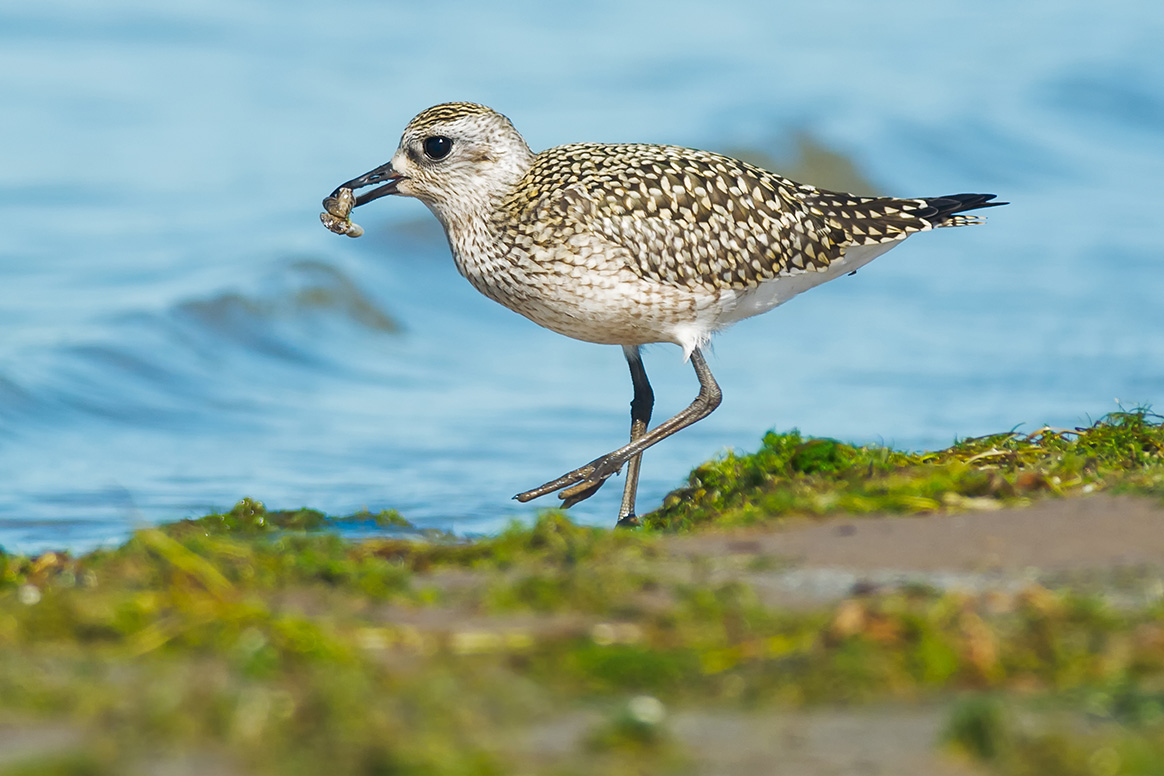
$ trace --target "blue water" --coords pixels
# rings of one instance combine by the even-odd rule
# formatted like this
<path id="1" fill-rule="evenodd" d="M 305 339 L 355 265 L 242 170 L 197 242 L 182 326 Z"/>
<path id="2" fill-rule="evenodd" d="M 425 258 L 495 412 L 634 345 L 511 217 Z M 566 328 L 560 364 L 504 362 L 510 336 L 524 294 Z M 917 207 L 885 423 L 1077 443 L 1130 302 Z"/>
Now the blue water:
<path id="1" fill-rule="evenodd" d="M 319 200 L 337 185 L 389 159 L 406 120 L 430 104 L 459 98 L 487 103 L 509 115 L 535 149 L 577 140 L 666 142 L 718 150 L 744 148 L 791 160 L 798 135 L 845 156 L 880 192 L 908 196 L 987 190 L 1014 204 L 990 211 L 986 226 L 919 235 L 854 276 L 825 286 L 719 337 L 710 361 L 726 395 L 720 411 L 647 454 L 640 493 L 644 509 L 682 482 L 691 466 L 728 448 L 751 449 L 769 427 L 919 449 L 1013 427 L 1074 426 L 1123 406 L 1164 401 L 1164 267 L 1159 230 L 1164 169 L 1164 7 L 1157 2 L 868 3 L 861 0 L 583 5 L 347 2 L 43 0 L 0 7 L 0 545 L 11 551 L 88 547 L 121 540 L 137 525 L 203 514 L 249 495 L 276 507 L 310 506 L 336 514 L 393 507 L 421 526 L 487 533 L 554 500 L 519 505 L 509 498 L 622 443 L 628 429 L 629 378 L 619 349 L 565 340 L 480 297 L 454 272 L 440 228 L 417 202 L 388 198 L 360 210 L 364 239 L 337 238 L 319 226 Z M 687 404 L 697 384 L 675 347 L 657 346 L 646 357 L 662 418 Z M 580 520 L 609 524 L 617 508 L 619 481 L 573 510 Z"/>

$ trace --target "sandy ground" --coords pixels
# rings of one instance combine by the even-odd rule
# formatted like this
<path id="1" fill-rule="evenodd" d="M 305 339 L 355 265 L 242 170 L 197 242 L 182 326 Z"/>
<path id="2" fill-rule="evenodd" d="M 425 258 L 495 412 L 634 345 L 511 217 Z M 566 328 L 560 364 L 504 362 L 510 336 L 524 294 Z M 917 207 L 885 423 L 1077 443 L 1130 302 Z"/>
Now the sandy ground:
<path id="1" fill-rule="evenodd" d="M 1080 498 L 1047 500 L 1024 508 L 914 516 L 872 516 L 793 520 L 774 525 L 664 539 L 663 572 L 706 584 L 736 579 L 751 585 L 774 606 L 814 608 L 869 590 L 921 584 L 948 590 L 1016 592 L 1035 584 L 1104 594 L 1116 604 L 1141 605 L 1164 597 L 1164 501 L 1102 494 Z M 694 772 L 708 776 L 751 776 L 759 773 L 786 776 L 963 776 L 985 772 L 942 749 L 939 741 L 951 707 L 946 703 L 762 712 L 747 715 L 709 710 L 677 712 L 668 723 L 671 732 L 695 758 Z M 565 761 L 595 720 L 569 712 L 529 732 L 521 749 L 529 756 Z M 488 617 L 475 624 L 484 629 L 588 629 L 585 617 L 515 621 Z M 442 627 L 431 619 L 422 628 Z M 456 619 L 453 611 L 438 619 Z"/>
<path id="2" fill-rule="evenodd" d="M 775 605 L 812 607 L 865 590 L 913 583 L 972 592 L 1020 590 L 1033 584 L 1088 591 L 1103 595 L 1116 604 L 1140 605 L 1164 598 L 1164 502 L 1141 497 L 1100 495 L 1042 501 L 1028 507 L 940 515 L 851 517 L 790 521 L 776 526 L 675 538 L 666 542 L 675 559 L 703 566 L 700 573 L 744 579 Z M 938 744 L 948 708 L 890 707 L 872 710 L 823 709 L 742 717 L 686 714 L 674 720 L 674 729 L 700 756 L 699 773 L 729 775 L 766 773 L 811 776 L 858 775 L 931 776 L 982 773 L 968 763 L 942 751 Z"/>
<path id="3" fill-rule="evenodd" d="M 723 712 L 682 711 L 670 716 L 667 728 L 691 758 L 692 773 L 704 776 L 980 776 L 984 773 L 964 759 L 944 751 L 937 745 L 945 718 L 945 707 L 880 706 L 857 709 L 828 709 L 750 714 Z M 602 722 L 599 714 L 567 714 L 527 731 L 521 749 L 527 762 L 567 763 L 589 730 Z"/>
<path id="4" fill-rule="evenodd" d="M 779 526 L 676 538 L 669 545 L 677 558 L 703 558 L 721 573 L 743 575 L 782 605 L 815 605 L 865 589 L 906 584 L 923 584 L 943 589 L 976 592 L 1019 589 L 1034 584 L 1102 593 L 1117 603 L 1140 604 L 1164 597 L 1164 502 L 1139 497 L 1102 495 L 1042 501 L 1027 507 L 984 512 L 914 516 L 873 516 L 790 521 Z M 766 567 L 756 559 L 770 560 Z"/>
<path id="5" fill-rule="evenodd" d="M 690 543 L 697 552 L 717 555 L 738 552 L 773 552 L 810 566 L 838 566 L 863 571 L 891 568 L 928 572 L 947 571 L 978 572 L 992 570 L 1016 572 L 1026 569 L 1067 570 L 1164 562 L 1164 503 L 1140 497 L 1099 495 L 1089 497 L 1041 501 L 1027 507 L 945 515 L 850 517 L 791 523 L 780 527 L 730 536 L 693 536 Z"/>

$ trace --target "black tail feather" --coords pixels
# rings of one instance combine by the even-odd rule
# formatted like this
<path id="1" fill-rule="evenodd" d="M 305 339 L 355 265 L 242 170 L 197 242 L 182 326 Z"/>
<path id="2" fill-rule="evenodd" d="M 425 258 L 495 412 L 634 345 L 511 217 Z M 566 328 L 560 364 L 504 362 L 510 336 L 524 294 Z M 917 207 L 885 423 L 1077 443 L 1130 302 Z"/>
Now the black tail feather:
<path id="1" fill-rule="evenodd" d="M 939 225 L 955 214 L 967 211 L 1005 205 L 1009 202 L 992 202 L 996 195 L 990 194 L 956 194 L 933 198 L 924 198 L 928 207 L 912 212 L 913 215 Z"/>

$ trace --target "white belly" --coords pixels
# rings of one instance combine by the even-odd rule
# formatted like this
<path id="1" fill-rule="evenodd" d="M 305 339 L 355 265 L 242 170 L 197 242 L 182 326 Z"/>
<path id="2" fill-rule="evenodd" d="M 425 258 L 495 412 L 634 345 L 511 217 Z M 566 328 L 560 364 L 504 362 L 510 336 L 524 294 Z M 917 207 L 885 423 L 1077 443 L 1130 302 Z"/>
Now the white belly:
<path id="1" fill-rule="evenodd" d="M 878 244 L 847 247 L 841 258 L 833 262 L 822 272 L 806 271 L 769 280 L 750 290 L 726 292 L 721 302 L 721 312 L 716 322 L 716 328 L 723 328 L 743 319 L 766 312 L 811 288 L 845 274 L 853 272 L 899 244 L 899 240 Z"/>

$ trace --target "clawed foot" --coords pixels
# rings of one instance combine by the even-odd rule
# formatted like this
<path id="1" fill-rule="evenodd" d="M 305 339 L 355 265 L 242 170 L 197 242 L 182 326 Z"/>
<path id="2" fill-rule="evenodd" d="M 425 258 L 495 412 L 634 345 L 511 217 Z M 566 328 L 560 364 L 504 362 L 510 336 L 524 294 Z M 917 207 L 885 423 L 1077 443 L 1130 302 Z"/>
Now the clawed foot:
<path id="1" fill-rule="evenodd" d="M 608 455 L 591 462 L 537 488 L 513 496 L 517 501 L 526 502 L 555 491 L 560 491 L 559 495 L 563 508 L 567 508 L 594 495 L 608 479 L 620 470 L 625 460 L 623 456 Z"/>

